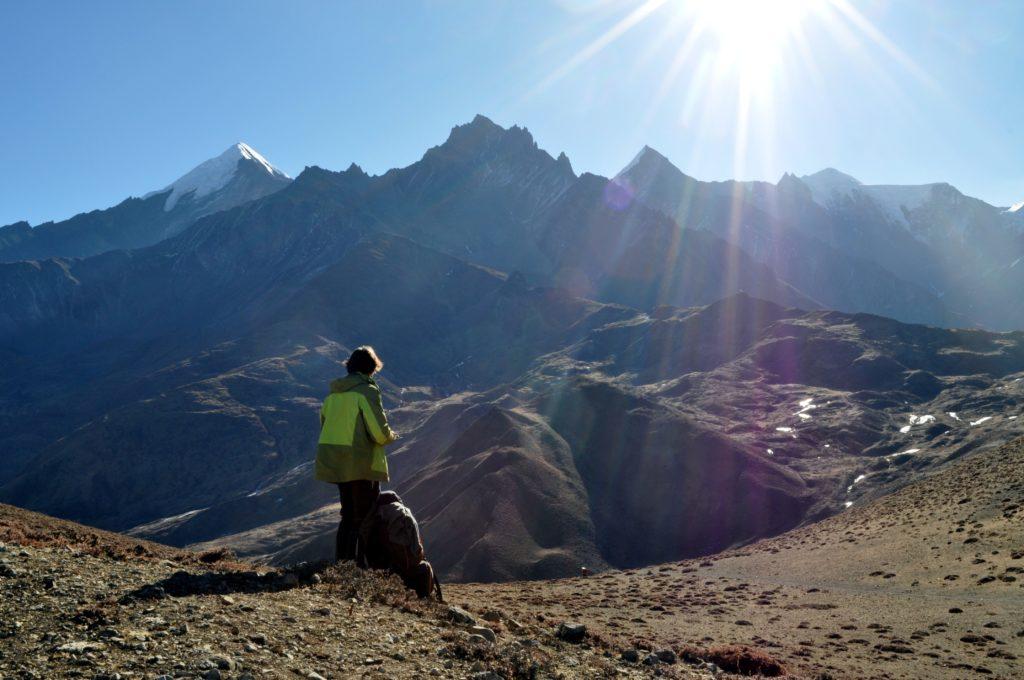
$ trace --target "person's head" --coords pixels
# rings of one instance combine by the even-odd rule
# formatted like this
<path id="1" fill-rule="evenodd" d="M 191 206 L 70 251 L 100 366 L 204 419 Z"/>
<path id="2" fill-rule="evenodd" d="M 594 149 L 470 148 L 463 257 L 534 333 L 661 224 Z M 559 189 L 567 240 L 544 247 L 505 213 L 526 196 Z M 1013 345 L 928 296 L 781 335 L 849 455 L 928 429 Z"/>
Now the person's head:
<path id="1" fill-rule="evenodd" d="M 367 345 L 356 348 L 345 363 L 346 368 L 349 374 L 356 373 L 361 373 L 370 376 L 377 372 L 383 367 L 383 363 L 377 355 L 375 351 L 372 347 Z"/>

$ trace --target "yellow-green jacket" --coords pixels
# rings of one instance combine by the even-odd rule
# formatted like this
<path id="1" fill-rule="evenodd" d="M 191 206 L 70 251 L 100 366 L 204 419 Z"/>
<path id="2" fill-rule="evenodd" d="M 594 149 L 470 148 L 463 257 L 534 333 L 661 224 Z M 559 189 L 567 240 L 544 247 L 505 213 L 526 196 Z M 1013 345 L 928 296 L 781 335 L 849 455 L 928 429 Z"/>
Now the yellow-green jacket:
<path id="1" fill-rule="evenodd" d="M 316 479 L 327 482 L 340 483 L 358 480 L 387 481 L 389 477 L 384 446 L 397 439 L 387 422 L 379 389 L 375 381 L 365 374 L 353 373 L 344 378 L 334 380 L 330 386 L 331 391 L 321 407 L 321 431 L 318 444 L 315 471 Z"/>

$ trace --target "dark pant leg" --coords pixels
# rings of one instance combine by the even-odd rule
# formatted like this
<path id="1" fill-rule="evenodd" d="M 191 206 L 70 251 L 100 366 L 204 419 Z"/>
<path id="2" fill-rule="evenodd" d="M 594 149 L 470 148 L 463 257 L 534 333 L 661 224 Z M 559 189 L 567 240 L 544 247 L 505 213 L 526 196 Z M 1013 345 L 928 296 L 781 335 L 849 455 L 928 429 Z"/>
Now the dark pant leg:
<path id="1" fill-rule="evenodd" d="M 352 482 L 352 514 L 354 526 L 353 552 L 356 559 L 364 554 L 366 546 L 360 545 L 358 540 L 360 528 L 364 520 L 369 513 L 380 492 L 380 485 L 378 481 L 361 480 Z"/>
<path id="2" fill-rule="evenodd" d="M 336 539 L 336 561 L 357 559 L 357 550 L 359 531 L 363 521 L 378 496 L 380 487 L 379 482 L 366 480 L 357 480 L 338 484 L 341 502 L 341 519 Z"/>
<path id="3" fill-rule="evenodd" d="M 349 546 L 350 527 L 352 514 L 352 494 L 351 483 L 338 483 L 341 506 L 341 517 L 336 538 L 335 561 L 350 560 L 355 558 L 354 543 L 350 551 Z"/>

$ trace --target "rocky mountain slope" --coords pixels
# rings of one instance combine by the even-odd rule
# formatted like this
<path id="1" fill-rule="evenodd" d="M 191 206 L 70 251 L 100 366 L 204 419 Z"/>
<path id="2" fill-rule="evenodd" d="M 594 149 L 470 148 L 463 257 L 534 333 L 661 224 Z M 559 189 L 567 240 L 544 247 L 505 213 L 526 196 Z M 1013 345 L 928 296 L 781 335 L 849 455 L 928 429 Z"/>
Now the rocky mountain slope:
<path id="1" fill-rule="evenodd" d="M 291 179 L 245 143 L 237 143 L 216 157 L 206 161 L 162 190 L 152 192 L 140 198 L 132 197 L 111 208 L 83 213 L 61 222 L 49 222 L 32 227 L 24 221 L 0 228 L 0 262 L 86 257 L 114 250 L 138 248 L 156 243 L 178 233 L 198 218 L 261 198 L 286 186 Z"/>
<path id="2" fill-rule="evenodd" d="M 1024 442 L 1019 440 L 952 465 L 895 493 L 832 518 L 744 548 L 697 560 L 559 581 L 450 586 L 451 597 L 466 601 L 472 609 L 496 608 L 515 618 L 541 614 L 547 621 L 571 615 L 626 649 L 640 647 L 639 656 L 664 647 L 680 650 L 728 645 L 750 646 L 776 657 L 795 678 L 917 678 L 1020 677 L 1024 668 Z"/>
<path id="3" fill-rule="evenodd" d="M 482 580 L 566 575 L 578 569 L 633 566 L 709 553 L 790 529 L 911 482 L 944 463 L 1020 434 L 1022 334 L 943 330 L 862 314 L 821 311 L 817 293 L 862 290 L 878 304 L 939 314 L 932 298 L 873 268 L 874 285 L 825 286 L 830 261 L 854 276 L 862 269 L 831 241 L 821 239 L 819 270 L 802 269 L 815 294 L 809 295 L 766 263 L 757 238 L 738 246 L 720 222 L 730 216 L 719 190 L 741 191 L 766 219 L 760 234 L 769 236 L 785 215 L 809 215 L 831 234 L 840 224 L 796 177 L 776 185 L 700 186 L 702 223 L 681 225 L 654 203 L 655 193 L 623 194 L 621 183 L 574 171 L 566 158 L 542 151 L 527 131 L 477 117 L 410 166 L 372 178 L 354 165 L 342 173 L 308 167 L 295 181 L 263 198 L 207 215 L 155 246 L 88 257 L 0 263 L 0 500 L 180 545 L 217 540 L 276 563 L 322 553 L 332 520 L 333 489 L 309 479 L 317 406 L 348 350 L 367 341 L 377 346 L 389 366 L 382 378 L 387 406 L 405 437 L 393 454 L 394 482 L 420 515 L 446 577 Z M 224 176 L 221 161 L 167 189 L 173 212 Z M 717 518 L 713 528 L 691 522 L 710 513 Z M 637 541 L 637 525 L 657 540 Z"/>
<path id="4" fill-rule="evenodd" d="M 565 349 L 547 354 L 506 385 L 483 392 L 465 392 L 439 400 L 415 400 L 393 408 L 393 418 L 407 435 L 392 455 L 395 487 L 417 510 L 438 568 L 449 578 L 479 580 L 550 577 L 574 573 L 578 568 L 628 567 L 711 553 L 845 510 L 927 475 L 952 460 L 1023 434 L 1024 348 L 1020 334 L 993 334 L 910 326 L 878 317 L 788 310 L 741 295 L 707 307 L 687 310 L 666 309 L 600 325 Z M 230 547 L 242 554 L 281 564 L 328 554 L 337 517 L 336 499 L 310 476 L 307 462 L 251 493 L 224 500 L 186 516 L 162 519 L 135 529 L 138 534 L 177 544 L 208 542 L 203 547 Z"/>

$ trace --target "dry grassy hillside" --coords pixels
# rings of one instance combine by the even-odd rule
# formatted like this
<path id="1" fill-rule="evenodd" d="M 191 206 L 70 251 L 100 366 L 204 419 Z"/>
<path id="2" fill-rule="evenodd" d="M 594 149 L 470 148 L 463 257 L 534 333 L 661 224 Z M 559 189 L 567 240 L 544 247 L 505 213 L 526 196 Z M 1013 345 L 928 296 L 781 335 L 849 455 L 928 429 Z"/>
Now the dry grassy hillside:
<path id="1" fill-rule="evenodd" d="M 0 679 L 43 680 L 62 678 L 170 680 L 174 678 L 213 680 L 376 678 L 380 679 L 438 677 L 489 680 L 541 677 L 576 678 L 649 677 L 655 669 L 622 663 L 596 637 L 569 643 L 556 635 L 559 622 L 459 621 L 454 615 L 469 616 L 444 604 L 418 600 L 396 580 L 346 566 L 256 571 L 254 565 L 235 562 L 222 552 L 193 553 L 131 539 L 0 504 Z M 711 678 L 710 673 L 682 663 L 669 676 L 681 678 Z"/>
<path id="2" fill-rule="evenodd" d="M 475 609 L 497 607 L 514 617 L 579 618 L 623 648 L 710 648 L 741 643 L 767 651 L 798 677 L 869 678 L 1024 678 L 1024 439 L 972 457 L 883 499 L 782 536 L 708 558 L 581 578 L 544 582 L 451 586 L 451 597 Z"/>

